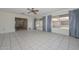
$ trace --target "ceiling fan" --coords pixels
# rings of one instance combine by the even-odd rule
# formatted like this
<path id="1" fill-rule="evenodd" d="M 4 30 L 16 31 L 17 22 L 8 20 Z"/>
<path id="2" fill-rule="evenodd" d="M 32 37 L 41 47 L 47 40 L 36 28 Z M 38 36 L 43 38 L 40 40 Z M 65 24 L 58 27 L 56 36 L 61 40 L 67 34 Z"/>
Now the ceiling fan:
<path id="1" fill-rule="evenodd" d="M 35 9 L 35 8 L 27 8 L 28 12 L 29 10 L 28 14 L 33 13 L 34 14 L 36 14 L 40 11 Z"/>

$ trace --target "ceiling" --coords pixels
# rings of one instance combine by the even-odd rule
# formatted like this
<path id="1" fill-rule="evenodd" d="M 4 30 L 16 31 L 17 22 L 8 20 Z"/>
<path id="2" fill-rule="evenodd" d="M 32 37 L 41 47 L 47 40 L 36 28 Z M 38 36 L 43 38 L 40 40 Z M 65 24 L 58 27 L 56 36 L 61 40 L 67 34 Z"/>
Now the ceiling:
<path id="1" fill-rule="evenodd" d="M 39 11 L 38 15 L 47 15 L 49 13 L 54 13 L 58 11 L 65 10 L 72 10 L 74 8 L 34 8 L 36 9 L 40 10 Z M 28 15 L 28 13 L 26 12 L 28 12 L 27 8 L 0 8 L 0 11 L 4 11 L 14 13 L 16 13 Z M 30 15 L 35 15 L 31 13 Z"/>

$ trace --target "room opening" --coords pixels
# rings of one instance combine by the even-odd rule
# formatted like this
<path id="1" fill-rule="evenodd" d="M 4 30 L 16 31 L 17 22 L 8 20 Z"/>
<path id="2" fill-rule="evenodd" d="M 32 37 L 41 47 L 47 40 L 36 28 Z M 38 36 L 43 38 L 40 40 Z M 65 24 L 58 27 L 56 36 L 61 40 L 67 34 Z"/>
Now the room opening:
<path id="1" fill-rule="evenodd" d="M 27 19 L 23 18 L 17 18 L 16 16 L 15 21 L 15 29 L 16 31 L 23 30 L 27 30 Z"/>
<path id="2" fill-rule="evenodd" d="M 55 16 L 52 18 L 52 22 L 51 23 L 52 25 L 51 24 L 52 31 L 53 32 L 65 35 L 69 35 L 69 15 L 67 14 L 62 15 Z"/>
<path id="3" fill-rule="evenodd" d="M 36 30 L 39 31 L 43 31 L 43 20 L 41 19 L 37 19 L 36 22 Z"/>

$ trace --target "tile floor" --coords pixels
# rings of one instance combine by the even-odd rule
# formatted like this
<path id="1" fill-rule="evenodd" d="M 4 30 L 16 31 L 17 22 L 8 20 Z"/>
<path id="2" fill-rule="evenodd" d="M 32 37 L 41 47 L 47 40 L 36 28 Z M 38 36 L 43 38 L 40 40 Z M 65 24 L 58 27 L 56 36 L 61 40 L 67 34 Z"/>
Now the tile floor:
<path id="1" fill-rule="evenodd" d="M 0 34 L 0 50 L 78 50 L 79 48 L 79 39 L 75 39 L 75 38 L 63 35 L 52 33 L 44 32 L 30 31 L 20 31 L 12 33 Z"/>

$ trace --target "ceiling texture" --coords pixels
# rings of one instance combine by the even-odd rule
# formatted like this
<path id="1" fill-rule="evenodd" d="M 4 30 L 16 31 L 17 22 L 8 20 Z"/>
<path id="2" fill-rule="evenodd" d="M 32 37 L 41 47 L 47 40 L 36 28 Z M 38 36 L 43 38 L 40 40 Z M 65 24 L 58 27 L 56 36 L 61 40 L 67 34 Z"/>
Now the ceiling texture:
<path id="1" fill-rule="evenodd" d="M 34 8 L 40 11 L 38 13 L 37 15 L 40 16 L 46 15 L 58 12 L 59 11 L 67 10 L 65 11 L 67 11 L 75 9 L 73 8 Z M 35 15 L 32 13 L 28 14 L 28 12 L 27 8 L 0 8 L 0 11 L 3 11 L 8 12 L 21 14 L 28 15 Z"/>

